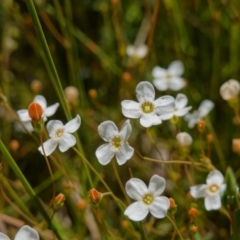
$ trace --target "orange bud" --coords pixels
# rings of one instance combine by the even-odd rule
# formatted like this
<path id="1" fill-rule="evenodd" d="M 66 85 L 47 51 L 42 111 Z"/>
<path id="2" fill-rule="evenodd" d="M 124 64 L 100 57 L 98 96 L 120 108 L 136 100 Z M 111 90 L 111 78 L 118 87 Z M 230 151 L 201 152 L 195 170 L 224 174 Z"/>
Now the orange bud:
<path id="1" fill-rule="evenodd" d="M 14 151 L 18 150 L 20 146 L 19 142 L 16 140 L 14 139 L 10 141 L 10 149 Z"/>
<path id="2" fill-rule="evenodd" d="M 33 102 L 29 105 L 28 109 L 28 113 L 33 122 L 39 122 L 42 118 L 43 110 L 40 104 L 36 103 L 37 102 Z"/>
<path id="3" fill-rule="evenodd" d="M 188 211 L 188 215 L 191 217 L 195 218 L 197 216 L 198 212 L 199 211 L 195 208 L 194 207 L 190 208 L 190 210 Z"/>
<path id="4" fill-rule="evenodd" d="M 198 227 L 194 225 L 193 224 L 190 228 L 190 232 L 193 234 L 197 233 L 198 231 Z"/>
<path id="5" fill-rule="evenodd" d="M 132 80 L 132 76 L 131 73 L 127 72 L 124 72 L 122 75 L 122 80 L 125 82 L 130 82 Z"/>
<path id="6" fill-rule="evenodd" d="M 63 206 L 64 202 L 66 199 L 64 194 L 61 193 L 57 195 L 54 200 L 54 206 L 53 204 L 54 208 L 54 209 L 58 209 Z"/>
<path id="7" fill-rule="evenodd" d="M 177 206 L 173 198 L 169 198 L 170 205 L 170 209 L 175 209 Z"/>
<path id="8" fill-rule="evenodd" d="M 200 120 L 197 125 L 199 131 L 202 132 L 205 128 L 206 124 L 204 120 Z"/>
<path id="9" fill-rule="evenodd" d="M 86 209 L 87 205 L 87 203 L 84 199 L 80 199 L 77 203 L 77 208 L 82 211 Z"/>
<path id="10" fill-rule="evenodd" d="M 94 188 L 90 190 L 89 193 L 90 201 L 91 199 L 92 203 L 99 203 L 99 202 L 101 198 L 101 193 L 99 192 Z"/>

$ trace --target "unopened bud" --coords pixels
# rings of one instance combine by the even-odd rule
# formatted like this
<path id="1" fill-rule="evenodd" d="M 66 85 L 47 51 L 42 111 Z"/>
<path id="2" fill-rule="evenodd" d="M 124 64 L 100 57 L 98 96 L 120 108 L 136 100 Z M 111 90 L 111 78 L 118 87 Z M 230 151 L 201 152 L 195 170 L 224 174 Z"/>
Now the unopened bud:
<path id="1" fill-rule="evenodd" d="M 97 91 L 94 89 L 90 89 L 88 92 L 89 96 L 94 99 L 98 98 L 97 97 Z"/>
<path id="2" fill-rule="evenodd" d="M 240 139 L 233 139 L 232 142 L 232 151 L 235 153 L 240 153 Z"/>
<path id="3" fill-rule="evenodd" d="M 66 87 L 64 91 L 66 99 L 70 102 L 73 102 L 78 101 L 79 96 L 79 92 L 77 88 L 73 86 L 69 86 L 67 87 Z"/>
<path id="4" fill-rule="evenodd" d="M 170 205 L 169 209 L 169 213 L 173 214 L 174 215 L 175 214 L 177 210 L 177 206 L 173 198 L 169 198 Z"/>
<path id="5" fill-rule="evenodd" d="M 197 216 L 198 212 L 199 211 L 195 208 L 194 207 L 190 208 L 190 210 L 188 211 L 188 215 L 193 218 L 195 218 Z"/>
<path id="6" fill-rule="evenodd" d="M 205 128 L 206 124 L 204 120 L 200 120 L 197 125 L 198 130 L 201 132 L 203 132 Z"/>
<path id="7" fill-rule="evenodd" d="M 207 136 L 207 140 L 210 144 L 211 143 L 214 141 L 214 136 L 212 134 L 208 134 Z"/>
<path id="8" fill-rule="evenodd" d="M 92 203 L 94 204 L 98 204 L 100 202 L 101 198 L 101 193 L 99 192 L 94 188 L 90 190 L 89 193 L 89 197 Z"/>
<path id="9" fill-rule="evenodd" d="M 238 96 L 238 95 L 240 91 L 240 85 L 238 81 L 233 79 L 231 79 L 229 80 L 223 84 L 220 88 L 220 93 L 221 97 L 225 100 L 230 100 Z"/>
<path id="10" fill-rule="evenodd" d="M 77 208 L 82 211 L 86 209 L 87 203 L 84 199 L 80 199 L 77 203 Z"/>
<path id="11" fill-rule="evenodd" d="M 54 209 L 58 209 L 63 206 L 64 203 L 66 199 L 64 194 L 61 193 L 57 195 L 54 200 Z"/>
<path id="12" fill-rule="evenodd" d="M 32 91 L 36 94 L 40 92 L 42 89 L 42 85 L 41 81 L 37 80 L 33 80 L 31 83 L 30 87 Z"/>
<path id="13" fill-rule="evenodd" d="M 188 133 L 184 132 L 181 132 L 177 134 L 176 137 L 176 138 L 178 142 L 181 147 L 187 147 L 191 145 L 192 143 L 192 138 Z"/>
<path id="14" fill-rule="evenodd" d="M 122 80 L 125 82 L 131 82 L 132 78 L 132 76 L 130 72 L 124 72 L 122 75 Z"/>
<path id="15" fill-rule="evenodd" d="M 28 113 L 33 122 L 37 122 L 41 121 L 43 112 L 43 110 L 40 104 L 36 103 L 37 102 L 33 102 L 29 105 L 28 109 Z"/>
<path id="16" fill-rule="evenodd" d="M 14 139 L 10 141 L 10 149 L 14 151 L 18 150 L 20 145 L 18 141 Z"/>
<path id="17" fill-rule="evenodd" d="M 198 227 L 194 225 L 193 224 L 190 228 L 190 232 L 193 234 L 197 233 L 198 231 Z"/>

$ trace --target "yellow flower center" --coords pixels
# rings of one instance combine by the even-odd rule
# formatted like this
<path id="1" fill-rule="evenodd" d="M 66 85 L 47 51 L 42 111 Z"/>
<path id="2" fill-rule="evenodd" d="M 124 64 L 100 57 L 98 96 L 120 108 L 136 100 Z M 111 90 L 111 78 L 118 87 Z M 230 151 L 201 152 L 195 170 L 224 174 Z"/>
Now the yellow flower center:
<path id="1" fill-rule="evenodd" d="M 142 198 L 142 200 L 146 205 L 151 205 L 154 199 L 154 196 L 151 194 L 147 194 L 143 196 L 145 197 Z"/>
<path id="2" fill-rule="evenodd" d="M 112 146 L 117 149 L 120 148 L 122 140 L 120 136 L 115 136 L 112 140 Z"/>
<path id="3" fill-rule="evenodd" d="M 172 79 L 172 76 L 170 74 L 166 74 L 166 78 L 168 81 Z"/>
<path id="4" fill-rule="evenodd" d="M 61 129 L 57 129 L 55 133 L 55 137 L 58 138 L 62 137 L 64 130 L 63 128 L 59 128 Z"/>
<path id="5" fill-rule="evenodd" d="M 219 188 L 216 184 L 214 184 L 210 186 L 209 189 L 210 192 L 213 193 L 217 192 Z"/>
<path id="6" fill-rule="evenodd" d="M 143 112 L 148 114 L 149 113 L 153 112 L 154 108 L 154 106 L 152 102 L 144 102 L 141 106 Z"/>

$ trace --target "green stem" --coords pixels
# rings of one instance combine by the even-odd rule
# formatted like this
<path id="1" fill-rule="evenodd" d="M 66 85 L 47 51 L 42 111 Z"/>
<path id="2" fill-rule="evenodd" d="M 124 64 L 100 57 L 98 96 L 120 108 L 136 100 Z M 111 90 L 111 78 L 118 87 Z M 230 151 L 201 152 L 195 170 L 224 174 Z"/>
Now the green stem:
<path id="1" fill-rule="evenodd" d="M 166 215 L 166 216 L 172 224 L 174 228 L 178 234 L 181 240 L 184 240 L 178 228 L 175 223 L 175 222 L 170 216 Z"/>
<path id="2" fill-rule="evenodd" d="M 51 229 L 52 229 L 58 238 L 59 240 L 63 239 L 62 238 L 57 229 L 52 222 L 42 204 L 38 197 L 36 195 L 34 191 L 27 180 L 24 176 L 22 172 L 19 168 L 1 140 L 0 141 L 0 150 L 8 163 L 14 172 L 25 188 L 27 192 L 30 196 L 31 198 L 37 206 L 42 215 L 47 222 L 50 228 Z"/>
<path id="3" fill-rule="evenodd" d="M 40 23 L 35 7 L 32 0 L 26 0 L 27 7 L 28 9 L 34 24 L 38 38 L 40 42 L 43 52 L 43 59 L 51 79 L 52 83 L 61 103 L 68 121 L 72 119 L 71 113 L 70 112 L 66 101 L 61 83 L 50 52 L 45 36 Z M 81 143 L 77 134 L 74 134 L 76 138 L 77 142 L 77 146 L 80 152 L 84 153 Z M 88 173 L 89 171 L 87 167 L 84 162 L 85 171 L 82 172 L 85 176 L 84 172 Z M 92 182 L 92 178 L 88 179 L 90 183 Z M 91 174 L 87 174 L 88 177 Z"/>

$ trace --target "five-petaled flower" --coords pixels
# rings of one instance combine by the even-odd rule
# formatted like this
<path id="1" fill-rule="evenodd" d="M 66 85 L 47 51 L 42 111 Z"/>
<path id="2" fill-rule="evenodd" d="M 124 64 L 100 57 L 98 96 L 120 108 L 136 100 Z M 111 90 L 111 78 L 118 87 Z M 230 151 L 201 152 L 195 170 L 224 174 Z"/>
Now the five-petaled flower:
<path id="1" fill-rule="evenodd" d="M 15 240 L 39 240 L 39 236 L 36 230 L 26 225 L 24 226 L 19 230 L 14 239 Z M 1 233 L 0 234 L 0 240 L 10 240 L 5 234 Z"/>
<path id="2" fill-rule="evenodd" d="M 153 78 L 153 83 L 156 88 L 161 91 L 166 91 L 164 90 L 170 89 L 174 91 L 177 91 L 183 88 L 186 84 L 185 80 L 181 77 L 184 71 L 184 66 L 182 62 L 178 60 L 175 60 L 177 61 L 173 61 L 169 66 L 168 69 L 165 69 L 158 66 L 154 67 L 152 71 Z"/>
<path id="3" fill-rule="evenodd" d="M 174 108 L 169 112 L 167 112 L 159 117 L 163 120 L 166 120 L 170 119 L 175 116 L 177 117 L 181 117 L 185 115 L 189 112 L 192 107 L 186 107 L 188 101 L 187 97 L 183 94 L 179 93 L 176 97 L 175 102 L 174 101 L 175 105 Z"/>
<path id="4" fill-rule="evenodd" d="M 221 172 L 217 170 L 212 170 L 208 175 L 206 180 L 206 184 L 203 184 L 190 187 L 190 191 L 191 195 L 195 198 L 199 198 L 204 197 L 204 201 L 205 207 L 207 211 L 212 210 L 216 210 L 221 208 L 221 196 L 225 190 L 226 188 L 226 184 L 222 183 L 224 182 L 224 178 Z"/>
<path id="5" fill-rule="evenodd" d="M 209 100 L 205 100 L 203 101 L 202 101 L 197 111 L 196 109 L 193 113 L 189 113 L 184 117 L 187 122 L 188 122 L 188 126 L 189 128 L 193 128 L 199 121 L 209 114 L 209 112 L 213 109 L 214 105 L 215 104 L 211 101 Z"/>
<path id="6" fill-rule="evenodd" d="M 127 144 L 127 139 L 128 139 L 132 130 L 132 128 L 129 120 L 126 120 L 122 127 L 120 131 L 118 131 L 118 129 L 116 125 L 111 121 L 106 121 L 102 123 L 98 126 L 98 130 L 99 134 L 103 140 L 105 140 L 107 143 L 100 146 L 96 151 L 96 156 L 101 164 L 104 165 L 108 164 L 110 162 L 114 155 L 116 155 L 116 159 L 119 165 L 121 165 L 131 158 L 134 152 L 134 149 Z"/>
<path id="7" fill-rule="evenodd" d="M 153 85 L 149 82 L 145 81 L 139 83 L 136 88 L 136 96 L 138 100 L 138 102 L 137 102 L 130 100 L 125 100 L 121 102 L 123 115 L 130 118 L 140 118 L 140 122 L 142 126 L 147 127 L 145 128 L 150 127 L 153 125 L 157 125 L 162 123 L 162 121 L 160 117 L 159 116 L 171 111 L 174 107 L 174 98 L 171 96 L 167 96 L 167 95 L 159 98 L 155 100 L 155 91 Z"/>
<path id="8" fill-rule="evenodd" d="M 59 103 L 56 103 L 48 107 L 47 108 L 47 103 L 45 98 L 43 96 L 39 95 L 38 95 L 33 99 L 33 103 L 34 102 L 40 105 L 42 109 L 42 117 L 44 121 L 46 121 L 48 116 L 49 117 L 52 116 L 56 111 L 59 105 Z M 33 132 L 33 128 L 31 124 L 32 119 L 29 115 L 29 113 L 28 109 L 24 109 L 22 110 L 18 110 L 17 113 L 19 117 L 19 118 L 23 123 L 27 130 L 31 132 L 32 130 Z"/>
<path id="9" fill-rule="evenodd" d="M 124 213 L 126 215 L 133 221 L 141 221 L 146 217 L 149 212 L 156 218 L 164 218 L 167 214 L 167 212 L 170 206 L 169 198 L 162 196 L 158 196 L 165 190 L 166 184 L 165 179 L 157 175 L 153 175 L 150 180 L 148 188 L 143 181 L 137 178 L 133 178 L 129 180 L 126 184 L 125 188 L 128 195 L 133 199 L 137 201 L 128 206 Z"/>
<path id="10" fill-rule="evenodd" d="M 68 149 L 76 144 L 76 140 L 74 136 L 71 133 L 75 132 L 80 126 L 81 122 L 81 118 L 78 114 L 77 116 L 66 124 L 64 126 L 61 121 L 57 120 L 52 120 L 47 123 L 47 128 L 50 138 L 45 142 L 43 144 L 44 151 L 44 153 L 42 147 L 41 145 L 38 149 L 44 156 L 45 151 L 46 156 L 49 156 L 56 148 L 59 144 L 59 149 L 62 153 L 63 152 L 67 151 Z"/>

